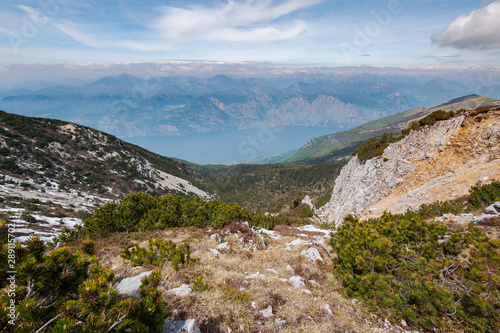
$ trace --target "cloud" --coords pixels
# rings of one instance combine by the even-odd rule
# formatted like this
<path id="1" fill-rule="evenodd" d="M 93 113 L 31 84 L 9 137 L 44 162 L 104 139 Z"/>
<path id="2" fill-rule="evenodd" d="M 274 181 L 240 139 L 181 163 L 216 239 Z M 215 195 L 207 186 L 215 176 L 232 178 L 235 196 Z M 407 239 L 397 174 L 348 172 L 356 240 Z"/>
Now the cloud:
<path id="1" fill-rule="evenodd" d="M 91 34 L 82 33 L 79 27 L 69 22 L 63 22 L 65 23 L 57 22 L 52 25 L 78 42 L 82 44 L 96 48 L 125 48 L 138 51 L 155 51 L 168 50 L 169 48 L 168 44 L 164 42 L 150 42 L 146 41 L 124 40 L 110 40 L 102 39 Z"/>
<path id="2" fill-rule="evenodd" d="M 466 49 L 479 50 L 500 48 L 500 0 L 496 0 L 482 8 L 474 11 L 467 15 L 462 15 L 448 25 L 444 32 L 440 34 L 434 34 L 431 38 L 432 42 L 442 46 L 449 46 L 461 49 Z"/>
<path id="3" fill-rule="evenodd" d="M 308 27 L 304 21 L 296 20 L 279 25 L 271 23 L 280 18 L 304 8 L 320 3 L 323 0 L 289 0 L 273 6 L 273 0 L 249 0 L 241 1 L 229 0 L 223 5 L 218 7 L 192 6 L 188 8 L 182 8 L 165 6 L 161 7 L 163 14 L 161 18 L 153 24 L 154 28 L 167 38 L 180 40 L 201 39 L 229 42 L 267 42 L 292 38 L 303 32 Z"/>

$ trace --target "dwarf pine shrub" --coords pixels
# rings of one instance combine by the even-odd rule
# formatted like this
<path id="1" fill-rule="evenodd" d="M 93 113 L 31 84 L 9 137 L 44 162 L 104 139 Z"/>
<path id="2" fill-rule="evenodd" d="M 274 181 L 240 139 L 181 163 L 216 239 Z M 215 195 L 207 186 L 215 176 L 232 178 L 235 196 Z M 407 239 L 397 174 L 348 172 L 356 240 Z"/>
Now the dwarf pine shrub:
<path id="1" fill-rule="evenodd" d="M 161 237 L 154 240 L 150 236 L 148 240 L 148 248 L 142 248 L 136 243 L 132 249 L 127 248 L 122 251 L 121 255 L 124 260 L 129 260 L 133 266 L 140 266 L 145 264 L 149 265 L 158 266 L 162 265 L 166 261 L 170 261 L 175 270 L 178 270 L 180 264 L 185 265 L 191 265 L 197 261 L 191 257 L 191 254 L 189 244 L 185 244 L 179 248 L 176 243 L 169 240 L 166 243 Z"/>
<path id="2" fill-rule="evenodd" d="M 362 299 L 370 310 L 399 322 L 403 319 L 412 326 L 431 331 L 437 329 L 446 331 L 497 332 L 500 325 L 500 242 L 489 238 L 471 224 L 466 233 L 450 233 L 443 224 L 436 222 L 427 222 L 416 212 L 395 215 L 386 213 L 381 217 L 362 222 L 351 216 L 346 217 L 344 223 L 331 238 L 330 244 L 337 255 L 334 261 L 336 273 L 344 287 L 347 296 Z"/>
<path id="3" fill-rule="evenodd" d="M 105 269 L 98 261 L 97 257 L 88 254 L 93 252 L 93 244 L 89 241 L 83 242 L 78 246 L 61 243 L 58 248 L 44 242 L 38 237 L 29 238 L 25 243 L 9 243 L 7 224 L 4 220 L 0 225 L 0 327 L 3 332 L 146 332 L 160 332 L 168 312 L 157 286 L 161 276 L 157 270 L 144 280 L 140 288 L 141 299 L 123 298 L 109 285 L 113 279 L 113 271 Z M 10 272 L 14 270 L 10 265 L 9 258 L 15 261 L 15 274 Z M 9 309 L 12 303 L 15 308 L 15 314 L 11 314 Z M 12 275 L 14 274 L 15 284 L 10 283 Z"/>

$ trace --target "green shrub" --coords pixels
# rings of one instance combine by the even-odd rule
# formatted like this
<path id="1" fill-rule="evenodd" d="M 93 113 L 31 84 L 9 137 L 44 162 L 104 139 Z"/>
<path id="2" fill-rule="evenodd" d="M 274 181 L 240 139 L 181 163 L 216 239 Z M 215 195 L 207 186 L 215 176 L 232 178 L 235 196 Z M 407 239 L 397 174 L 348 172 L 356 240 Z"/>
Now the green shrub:
<path id="1" fill-rule="evenodd" d="M 155 332 L 159 332 L 168 313 L 157 287 L 161 276 L 157 270 L 143 280 L 140 290 L 141 300 L 129 298 L 122 299 L 110 285 L 113 279 L 113 271 L 104 269 L 96 257 L 85 254 L 80 248 L 62 244 L 57 248 L 53 248 L 36 237 L 28 239 L 22 246 L 20 242 L 13 246 L 9 246 L 5 221 L 0 223 L 0 327 L 7 332 Z M 8 278 L 10 276 L 7 258 L 12 254 L 16 258 L 15 290 L 11 291 Z M 11 299 L 15 300 L 17 316 L 9 316 L 8 307 L 11 303 Z"/>
<path id="2" fill-rule="evenodd" d="M 166 261 L 171 261 L 175 270 L 179 270 L 179 264 L 186 265 L 194 264 L 195 260 L 191 258 L 191 254 L 189 244 L 186 244 L 179 248 L 176 243 L 169 240 L 166 244 L 163 239 L 159 238 L 155 240 L 150 236 L 148 240 L 148 249 L 142 248 L 137 244 L 131 249 L 127 248 L 122 251 L 121 255 L 124 260 L 130 260 L 133 266 L 140 266 L 145 264 L 149 265 L 158 266 L 162 265 Z"/>
<path id="3" fill-rule="evenodd" d="M 24 211 L 21 215 L 21 219 L 29 223 L 36 223 L 37 221 L 35 217 L 30 214 L 26 211 Z"/>
<path id="4" fill-rule="evenodd" d="M 455 116 L 457 114 L 453 111 L 451 111 L 437 110 L 426 116 L 418 121 L 418 126 L 420 126 L 433 125 L 439 121 L 446 120 L 447 120 Z"/>
<path id="5" fill-rule="evenodd" d="M 449 233 L 444 225 L 436 222 L 426 222 L 417 212 L 408 212 L 404 214 L 394 215 L 386 213 L 380 218 L 361 222 L 356 218 L 348 216 L 343 224 L 332 237 L 330 243 L 337 256 L 334 260 L 335 271 L 343 285 L 348 296 L 363 299 L 370 309 L 384 316 L 390 316 L 396 323 L 403 319 L 411 325 L 431 331 L 437 329 L 445 331 L 497 332 L 500 322 L 499 302 L 500 282 L 500 243 L 487 237 L 477 228 L 470 225 L 467 233 Z"/>
<path id="6" fill-rule="evenodd" d="M 209 289 L 209 285 L 204 281 L 204 277 L 203 275 L 199 275 L 193 282 L 191 288 L 195 291 L 201 292 L 205 291 Z"/>
<path id="7" fill-rule="evenodd" d="M 329 190 L 323 195 L 318 198 L 316 202 L 316 208 L 320 208 L 324 206 L 326 204 L 331 200 L 332 192 L 332 190 Z"/>
<path id="8" fill-rule="evenodd" d="M 160 230 L 168 228 L 193 226 L 200 227 L 222 228 L 234 221 L 248 221 L 251 225 L 267 228 L 272 228 L 277 224 L 284 224 L 288 225 L 299 222 L 283 216 L 268 216 L 256 214 L 236 204 L 216 200 L 205 201 L 198 197 L 183 198 L 175 195 L 167 195 L 156 197 L 143 193 L 136 193 L 123 197 L 117 202 L 111 202 L 95 210 L 94 214 L 84 222 L 86 231 L 91 235 L 104 235 L 115 232 L 128 232 L 152 230 Z"/>
<path id="9" fill-rule="evenodd" d="M 241 291 L 237 289 L 236 289 L 232 286 L 230 284 L 222 283 L 223 284 L 219 284 L 219 286 L 222 291 L 224 295 L 224 300 L 227 302 L 232 302 L 240 304 L 247 304 L 251 303 L 252 299 L 250 295 L 245 291 Z"/>
<path id="10" fill-rule="evenodd" d="M 495 202 L 500 201 L 500 181 L 493 180 L 492 183 L 480 186 L 473 186 L 470 190 L 469 208 L 471 210 L 483 208 Z"/>
<path id="11" fill-rule="evenodd" d="M 309 206 L 305 206 L 300 212 L 300 218 L 306 218 L 313 217 L 314 214 L 313 213 Z"/>
<path id="12" fill-rule="evenodd" d="M 382 155 L 385 149 L 392 143 L 393 143 L 399 140 L 393 133 L 389 133 L 385 132 L 381 136 L 377 138 L 373 138 L 362 144 L 359 147 L 356 151 L 352 153 L 353 157 L 357 155 L 363 162 L 374 157 Z"/>

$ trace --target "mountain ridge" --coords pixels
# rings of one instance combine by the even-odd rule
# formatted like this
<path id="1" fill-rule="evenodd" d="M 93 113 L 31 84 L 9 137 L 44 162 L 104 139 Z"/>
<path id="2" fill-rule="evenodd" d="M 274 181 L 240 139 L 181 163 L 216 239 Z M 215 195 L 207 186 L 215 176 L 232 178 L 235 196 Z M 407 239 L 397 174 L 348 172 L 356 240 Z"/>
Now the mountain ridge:
<path id="1" fill-rule="evenodd" d="M 47 182 L 55 182 L 60 189 L 68 191 L 80 191 L 91 188 L 90 193 L 111 199 L 116 198 L 134 191 L 144 191 L 154 193 L 178 193 L 186 195 L 195 194 L 205 197 L 210 196 L 190 183 L 197 181 L 195 173 L 190 166 L 178 161 L 153 153 L 103 132 L 87 127 L 64 121 L 45 118 L 34 118 L 15 115 L 0 111 L 0 144 L 1 148 L 0 165 L 2 173 L 26 179 L 35 189 Z"/>
<path id="2" fill-rule="evenodd" d="M 407 88 L 404 78 L 386 78 L 374 75 L 317 75 L 313 74 L 287 75 L 282 74 L 271 77 L 232 77 L 220 75 L 205 79 L 188 76 L 162 76 L 142 78 L 126 74 L 105 77 L 80 86 L 58 85 L 32 91 L 19 89 L 4 93 L 0 103 L 0 108 L 28 116 L 39 116 L 61 119 L 89 126 L 118 136 L 129 137 L 160 135 L 183 135 L 211 131 L 257 128 L 282 125 L 337 126 L 351 127 L 408 109 L 415 105 L 417 100 Z M 194 102 L 197 98 L 205 98 L 202 103 Z M 457 88 L 455 95 L 466 88 Z M 204 122 L 208 118 L 212 120 L 208 123 Z"/>
<path id="3" fill-rule="evenodd" d="M 356 155 L 341 171 L 333 190 L 331 201 L 321 208 L 319 215 L 323 221 L 337 225 L 342 224 L 343 218 L 349 214 L 357 215 L 364 219 L 380 216 L 383 212 L 402 213 L 409 209 L 414 210 L 425 203 L 455 199 L 467 195 L 469 189 L 474 185 L 487 183 L 500 177 L 500 107 L 485 107 L 470 111 L 464 111 L 448 120 L 444 120 L 420 130 L 412 130 L 405 138 L 388 146 L 381 155 L 362 162 Z"/>
<path id="4" fill-rule="evenodd" d="M 270 160 L 276 163 L 291 162 L 309 159 L 321 159 L 322 157 L 335 158 L 340 158 L 354 151 L 361 142 L 380 135 L 385 132 L 397 133 L 408 127 L 409 123 L 425 116 L 439 109 L 447 111 L 456 111 L 460 109 L 473 109 L 478 107 L 494 105 L 500 103 L 500 101 L 486 97 L 473 94 L 453 99 L 448 102 L 435 107 L 425 108 L 421 107 L 412 109 L 377 120 L 372 121 L 361 125 L 355 128 L 345 131 L 314 138 L 305 143 L 297 152 L 282 158 L 278 156 Z M 340 151 L 340 155 L 335 153 Z"/>

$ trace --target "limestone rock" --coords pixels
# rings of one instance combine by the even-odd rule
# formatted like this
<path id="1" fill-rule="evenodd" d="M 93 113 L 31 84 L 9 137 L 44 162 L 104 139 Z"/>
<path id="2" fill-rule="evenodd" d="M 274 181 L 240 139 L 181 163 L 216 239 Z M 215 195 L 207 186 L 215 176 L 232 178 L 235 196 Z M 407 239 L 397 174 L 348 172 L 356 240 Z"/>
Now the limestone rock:
<path id="1" fill-rule="evenodd" d="M 310 249 L 304 250 L 299 254 L 302 256 L 304 256 L 313 262 L 315 262 L 318 260 L 322 262 L 323 262 L 323 260 L 319 252 L 316 248 L 312 247 Z"/>
<path id="2" fill-rule="evenodd" d="M 136 298 L 140 298 L 140 287 L 142 283 L 141 279 L 144 277 L 149 276 L 153 271 L 148 271 L 133 277 L 129 277 L 122 280 L 115 288 L 120 295 Z"/>
<path id="3" fill-rule="evenodd" d="M 294 248 L 293 247 L 304 244 L 310 244 L 310 242 L 301 239 L 297 239 L 289 243 L 286 243 L 284 246 L 286 250 L 290 251 Z"/>
<path id="4" fill-rule="evenodd" d="M 222 254 L 217 250 L 215 249 L 211 249 L 212 256 L 213 254 L 216 258 L 217 257 Z"/>
<path id="5" fill-rule="evenodd" d="M 491 214 L 481 214 L 481 215 L 474 217 L 473 221 L 472 221 L 474 224 L 481 223 L 490 219 L 495 216 Z"/>
<path id="6" fill-rule="evenodd" d="M 263 318 L 267 318 L 273 316 L 272 307 L 270 304 L 266 309 L 259 311 Z"/>
<path id="7" fill-rule="evenodd" d="M 185 321 L 177 321 L 165 320 L 165 322 L 163 328 L 162 333 L 201 333 L 201 332 L 196 323 L 196 320 L 192 319 L 188 319 Z"/>
<path id="8" fill-rule="evenodd" d="M 499 215 L 500 213 L 500 202 L 495 202 L 495 203 L 487 207 L 485 211 L 485 214 L 495 215 Z"/>
<path id="9" fill-rule="evenodd" d="M 466 112 L 450 119 L 413 131 L 403 139 L 388 146 L 382 155 L 363 162 L 356 156 L 352 158 L 337 177 L 330 202 L 318 210 L 317 214 L 321 221 L 339 226 L 346 215 L 351 214 L 365 219 L 380 216 L 385 210 L 394 213 L 402 213 L 410 209 L 415 209 L 425 203 L 455 199 L 468 194 L 470 187 L 488 180 L 500 178 L 500 139 L 500 111 L 492 110 L 481 114 L 481 121 L 477 121 L 475 112 Z"/>
<path id="10" fill-rule="evenodd" d="M 218 234 L 212 234 L 210 238 L 213 240 L 214 240 L 219 243 L 222 243 L 223 242 L 222 237 Z"/>
<path id="11" fill-rule="evenodd" d="M 300 203 L 308 205 L 312 212 L 314 213 L 316 212 L 316 208 L 314 202 L 312 200 L 309 196 L 310 195 L 306 195 L 302 200 L 302 202 Z"/>
<path id="12" fill-rule="evenodd" d="M 226 250 L 230 249 L 230 246 L 228 242 L 223 242 L 225 243 L 222 243 L 218 245 L 217 245 L 216 249 L 219 250 Z"/>
<path id="13" fill-rule="evenodd" d="M 291 276 L 288 281 L 291 283 L 294 289 L 301 289 L 305 288 L 305 284 L 302 277 L 300 276 Z"/>
<path id="14" fill-rule="evenodd" d="M 183 283 L 180 287 L 176 288 L 174 288 L 171 290 L 173 294 L 174 294 L 177 296 L 182 297 L 187 295 L 192 292 L 192 290 L 188 285 L 184 284 Z"/>

